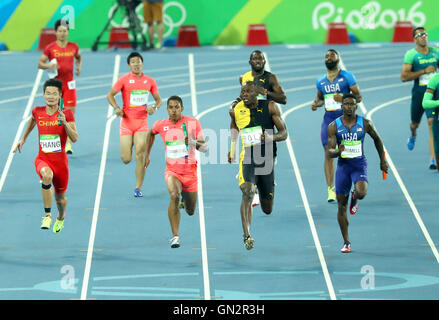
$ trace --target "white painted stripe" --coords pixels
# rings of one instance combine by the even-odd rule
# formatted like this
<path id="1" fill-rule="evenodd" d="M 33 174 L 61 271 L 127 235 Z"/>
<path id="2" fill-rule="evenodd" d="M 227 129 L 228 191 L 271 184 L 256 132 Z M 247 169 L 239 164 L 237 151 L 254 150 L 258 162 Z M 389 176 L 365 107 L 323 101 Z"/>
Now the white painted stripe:
<path id="1" fill-rule="evenodd" d="M 0 178 L 0 192 L 1 192 L 5 182 L 8 172 L 14 156 L 14 152 L 13 151 L 15 147 L 18 143 L 20 139 L 24 129 L 25 125 L 30 119 L 31 108 L 42 77 L 43 71 L 39 69 L 33 86 L 31 94 L 29 97 L 27 104 L 22 117 L 22 121 L 21 121 L 10 149 L 9 154 Z"/>
<path id="2" fill-rule="evenodd" d="M 80 300 L 87 300 L 87 293 L 90 274 L 93 251 L 97 224 L 98 218 L 103 185 L 104 179 L 107 155 L 108 150 L 111 127 L 113 121 L 117 116 L 108 112 L 104 138 L 100 167 L 97 187 L 94 207 L 87 254 L 82 286 Z M 113 78 L 113 85 L 117 80 L 117 76 L 119 72 L 120 64 L 120 55 L 116 55 L 115 58 Z M 107 106 L 109 111 L 113 109 L 111 105 Z"/>
<path id="3" fill-rule="evenodd" d="M 362 48 L 381 48 L 382 46 L 382 44 L 376 43 L 360 43 L 356 44 L 357 47 Z"/>
<path id="4" fill-rule="evenodd" d="M 291 141 L 290 135 L 289 134 L 285 142 L 286 142 L 287 147 L 293 168 L 294 168 L 296 178 L 308 221 L 317 252 L 325 280 L 331 300 L 336 300 L 336 297 L 332 282 L 327 266 L 323 252 L 313 218 L 303 182 L 300 171 L 294 152 Z M 268 54 L 264 53 L 265 59 L 266 60 L 265 69 L 268 71 L 271 71 L 267 55 Z M 282 110 L 283 109 L 279 108 L 281 113 L 282 116 Z M 284 121 L 286 119 L 283 117 Z"/>
<path id="5" fill-rule="evenodd" d="M 416 207 L 398 171 L 395 166 L 391 157 L 387 149 L 384 147 L 386 155 L 386 159 L 390 168 L 406 199 L 420 228 L 430 247 L 435 257 L 437 262 L 439 263 L 439 254 L 437 249 L 424 223 L 420 216 L 419 212 Z M 366 116 L 369 120 L 375 112 L 383 108 L 388 106 L 402 101 L 409 100 L 412 96 L 407 96 L 392 100 L 391 101 L 384 103 L 374 108 Z M 376 129 L 377 133 L 379 131 Z"/>
<path id="6" fill-rule="evenodd" d="M 291 49 L 306 49 L 310 48 L 310 45 L 304 44 L 289 44 L 291 45 L 286 45 L 286 48 Z"/>
<path id="7" fill-rule="evenodd" d="M 197 167 L 198 183 L 198 193 L 197 191 L 198 204 L 200 231 L 201 250 L 202 258 L 203 281 L 204 287 L 204 300 L 211 300 L 210 285 L 208 265 L 207 247 L 206 236 L 205 222 L 204 201 L 203 195 L 202 176 L 200 156 L 199 152 L 196 152 Z M 195 84 L 194 65 L 194 57 L 191 52 L 188 56 L 189 69 L 190 75 L 190 81 L 192 105 L 192 113 L 195 118 L 200 119 L 202 115 L 198 115 L 197 101 Z"/>
<path id="8" fill-rule="evenodd" d="M 367 111 L 364 105 L 363 101 L 360 102 L 356 104 L 360 107 L 360 108 L 364 115 L 365 114 L 367 113 Z M 339 53 L 339 65 L 341 68 L 342 69 L 347 71 L 347 69 L 343 62 L 341 55 Z M 357 82 L 358 88 L 359 86 Z"/>

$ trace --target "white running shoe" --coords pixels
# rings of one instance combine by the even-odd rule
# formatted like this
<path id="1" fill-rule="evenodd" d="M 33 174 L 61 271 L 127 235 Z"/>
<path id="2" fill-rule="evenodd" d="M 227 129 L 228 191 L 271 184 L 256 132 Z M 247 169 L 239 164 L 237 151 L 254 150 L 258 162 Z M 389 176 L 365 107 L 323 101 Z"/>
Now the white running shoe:
<path id="1" fill-rule="evenodd" d="M 256 192 L 253 198 L 252 205 L 252 207 L 258 206 L 260 203 L 260 199 L 258 193 Z"/>
<path id="2" fill-rule="evenodd" d="M 171 248 L 176 248 L 180 247 L 180 240 L 179 236 L 175 236 L 170 240 L 171 246 Z"/>

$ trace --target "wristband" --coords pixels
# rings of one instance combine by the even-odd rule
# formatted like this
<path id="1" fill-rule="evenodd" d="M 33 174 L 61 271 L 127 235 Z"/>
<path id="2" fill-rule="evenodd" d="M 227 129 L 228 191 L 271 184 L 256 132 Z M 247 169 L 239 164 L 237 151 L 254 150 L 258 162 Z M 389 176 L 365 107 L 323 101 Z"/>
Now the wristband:
<path id="1" fill-rule="evenodd" d="M 117 105 L 116 107 L 113 107 L 114 110 L 119 109 L 121 108 Z"/>

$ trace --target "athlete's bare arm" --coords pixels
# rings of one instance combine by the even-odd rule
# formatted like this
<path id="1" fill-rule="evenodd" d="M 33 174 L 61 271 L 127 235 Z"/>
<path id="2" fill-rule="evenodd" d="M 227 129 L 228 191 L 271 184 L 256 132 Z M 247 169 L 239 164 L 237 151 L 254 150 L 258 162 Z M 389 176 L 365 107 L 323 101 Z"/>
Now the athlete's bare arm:
<path id="1" fill-rule="evenodd" d="M 381 170 L 386 172 L 388 171 L 388 167 L 387 163 L 385 159 L 384 148 L 382 141 L 377 132 L 373 124 L 370 120 L 366 119 L 364 119 L 364 125 L 366 133 L 368 133 L 374 141 L 375 146 L 377 150 L 378 154 L 380 158 L 380 166 Z"/>
<path id="2" fill-rule="evenodd" d="M 356 84 L 350 87 L 350 92 L 351 90 L 352 94 L 354 94 L 356 98 L 356 102 L 359 103 L 362 101 L 362 97 L 358 84 Z"/>
<path id="3" fill-rule="evenodd" d="M 150 161 L 150 152 L 154 143 L 155 139 L 155 135 L 152 131 L 152 129 L 151 129 L 147 132 L 146 141 L 146 147 L 145 160 L 145 164 L 144 165 L 146 169 L 149 165 Z"/>
<path id="4" fill-rule="evenodd" d="M 313 102 L 311 106 L 311 109 L 314 111 L 318 109 L 316 108 L 323 106 L 324 102 L 324 97 L 322 92 L 321 91 L 317 91 L 317 95 Z"/>
<path id="5" fill-rule="evenodd" d="M 234 110 L 232 106 L 229 110 L 229 114 L 231 118 L 230 126 L 231 138 L 231 148 L 229 152 L 228 153 L 228 162 L 231 163 L 235 160 L 235 155 L 236 143 L 238 138 L 239 132 L 239 130 L 236 124 L 235 119 Z"/>
<path id="6" fill-rule="evenodd" d="M 31 116 L 30 120 L 29 120 L 24 134 L 22 138 L 18 143 L 14 149 L 13 151 L 14 153 L 18 150 L 21 154 L 21 152 L 23 145 L 27 139 L 27 138 L 31 132 L 34 128 L 36 124 L 36 122 L 33 116 Z"/>
<path id="7" fill-rule="evenodd" d="M 122 108 L 118 107 L 118 105 L 115 99 L 115 96 L 118 92 L 112 88 L 111 88 L 108 94 L 107 95 L 107 99 L 110 105 L 114 108 L 115 108 L 115 112 L 117 116 L 122 116 L 123 114 Z"/>
<path id="8" fill-rule="evenodd" d="M 435 67 L 432 65 L 427 66 L 425 69 L 422 69 L 415 72 L 412 72 L 412 65 L 410 64 L 403 64 L 401 74 L 401 78 L 402 82 L 405 82 L 417 79 L 418 78 L 423 74 L 430 73 L 435 71 Z"/>
<path id="9" fill-rule="evenodd" d="M 336 158 L 340 156 L 345 147 L 343 144 L 340 144 L 337 149 L 336 127 L 336 125 L 335 120 L 328 125 L 328 151 L 329 157 L 334 158 Z"/>
<path id="10" fill-rule="evenodd" d="M 277 130 L 277 132 L 272 135 L 270 135 L 266 130 L 264 133 L 261 138 L 261 141 L 265 142 L 272 141 L 283 141 L 287 139 L 288 135 L 288 133 L 285 121 L 282 119 L 279 107 L 278 106 L 274 101 L 270 101 L 268 105 L 270 115 L 271 115 L 272 119 Z"/>
<path id="11" fill-rule="evenodd" d="M 75 75 L 78 76 L 80 75 L 82 66 L 82 56 L 79 51 L 78 51 L 76 55 L 75 56 L 76 66 L 76 70 Z"/>
<path id="12" fill-rule="evenodd" d="M 42 54 L 39 60 L 38 64 L 38 68 L 41 69 L 58 69 L 59 67 L 59 65 L 57 64 L 53 64 L 47 63 L 48 58 L 49 59 L 46 55 Z"/>
<path id="13" fill-rule="evenodd" d="M 287 100 L 285 93 L 282 87 L 279 82 L 278 78 L 273 74 L 270 75 L 270 80 L 269 80 L 272 85 L 273 91 L 268 91 L 267 89 L 267 98 L 271 99 L 275 102 L 282 104 L 286 104 Z"/>

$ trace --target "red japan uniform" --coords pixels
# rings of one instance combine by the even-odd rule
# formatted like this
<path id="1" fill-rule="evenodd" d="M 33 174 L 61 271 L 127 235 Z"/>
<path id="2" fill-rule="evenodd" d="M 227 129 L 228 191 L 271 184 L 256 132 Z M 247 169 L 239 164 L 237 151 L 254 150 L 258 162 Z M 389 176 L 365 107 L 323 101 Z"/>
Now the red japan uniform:
<path id="1" fill-rule="evenodd" d="M 53 178 L 52 183 L 56 193 L 66 193 L 69 177 L 68 158 L 65 152 L 65 146 L 67 139 L 67 134 L 63 125 L 58 125 L 58 111 L 52 115 L 48 115 L 45 107 L 35 107 L 32 111 L 32 115 L 38 128 L 39 144 L 39 152 L 35 160 L 35 168 L 38 175 L 42 178 L 40 172 L 43 167 L 49 167 L 53 172 Z M 63 110 L 67 122 L 74 122 L 74 116 L 71 110 L 66 109 Z"/>
<path id="2" fill-rule="evenodd" d="M 69 107 L 76 107 L 76 84 L 73 76 L 74 64 L 75 57 L 79 51 L 78 45 L 72 42 L 67 42 L 65 49 L 59 46 L 56 41 L 55 41 L 46 46 L 43 54 L 49 58 L 49 60 L 56 59 L 59 66 L 58 74 L 55 78 L 63 82 L 62 93 L 63 100 L 64 106 Z"/>
<path id="3" fill-rule="evenodd" d="M 147 103 L 150 92 L 152 95 L 159 93 L 156 81 L 152 78 L 142 73 L 139 79 L 134 73 L 131 72 L 119 78 L 112 88 L 117 92 L 121 91 L 123 103 L 123 110 L 124 114 L 121 119 L 120 130 L 120 136 L 129 135 L 133 136 L 136 132 L 148 132 L 148 124 L 147 119 L 148 115 L 147 110 Z"/>
<path id="4" fill-rule="evenodd" d="M 196 139 L 203 135 L 200 122 L 194 118 L 183 115 L 181 120 L 174 124 L 169 118 L 156 121 L 151 129 L 153 134 L 160 134 L 165 145 L 166 157 L 165 182 L 171 176 L 175 176 L 182 184 L 182 191 L 189 192 L 197 192 L 197 162 L 195 156 L 195 152 L 196 150 L 194 146 L 190 146 L 188 151 L 184 142 L 185 138 L 182 124 L 185 123 L 188 135 L 194 139 Z"/>

